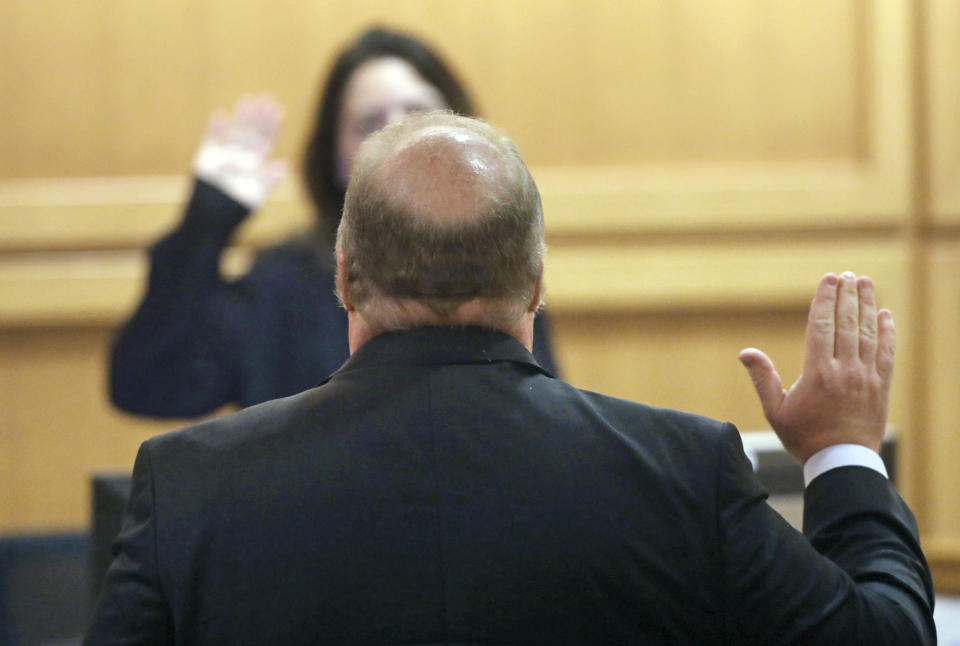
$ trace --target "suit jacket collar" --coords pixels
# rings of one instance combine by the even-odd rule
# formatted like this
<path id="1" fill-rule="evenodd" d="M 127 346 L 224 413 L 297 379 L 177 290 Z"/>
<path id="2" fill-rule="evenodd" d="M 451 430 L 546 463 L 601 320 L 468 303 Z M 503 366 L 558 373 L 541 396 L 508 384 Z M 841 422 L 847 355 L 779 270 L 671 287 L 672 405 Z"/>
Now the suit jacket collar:
<path id="1" fill-rule="evenodd" d="M 339 374 L 362 368 L 393 363 L 401 363 L 411 365 L 433 365 L 475 363 L 488 363 L 507 361 L 527 366 L 531 369 L 552 377 L 551 373 L 540 366 L 530 352 L 515 338 L 493 329 L 476 326 L 430 326 L 380 334 L 367 341 L 344 363 L 339 370 L 321 383 L 325 383 Z"/>

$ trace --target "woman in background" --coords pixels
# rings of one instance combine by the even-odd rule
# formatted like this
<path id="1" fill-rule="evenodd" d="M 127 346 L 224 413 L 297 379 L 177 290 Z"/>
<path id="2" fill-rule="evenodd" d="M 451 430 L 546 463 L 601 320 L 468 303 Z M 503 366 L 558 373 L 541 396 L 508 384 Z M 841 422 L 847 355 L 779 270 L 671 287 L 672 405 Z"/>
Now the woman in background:
<path id="1" fill-rule="evenodd" d="M 300 237 L 260 252 L 249 272 L 234 282 L 224 281 L 219 271 L 220 257 L 237 226 L 265 202 L 273 187 L 286 173 L 282 162 L 270 158 L 283 109 L 269 97 L 244 97 L 233 114 L 215 113 L 194 162 L 195 184 L 180 226 L 151 247 L 149 283 L 142 303 L 118 334 L 111 349 L 110 396 L 116 406 L 129 412 L 156 417 L 195 417 L 229 403 L 246 406 L 308 390 L 338 368 L 348 355 L 346 314 L 338 305 L 333 289 L 335 268 L 332 250 L 354 155 L 365 137 L 409 112 L 445 108 L 464 115 L 476 115 L 466 91 L 441 59 L 421 41 L 400 33 L 375 28 L 364 33 L 340 54 L 330 71 L 319 102 L 314 129 L 307 143 L 302 172 L 316 215 L 315 226 Z M 541 366 L 556 372 L 542 315 L 536 319 L 534 353 Z"/>

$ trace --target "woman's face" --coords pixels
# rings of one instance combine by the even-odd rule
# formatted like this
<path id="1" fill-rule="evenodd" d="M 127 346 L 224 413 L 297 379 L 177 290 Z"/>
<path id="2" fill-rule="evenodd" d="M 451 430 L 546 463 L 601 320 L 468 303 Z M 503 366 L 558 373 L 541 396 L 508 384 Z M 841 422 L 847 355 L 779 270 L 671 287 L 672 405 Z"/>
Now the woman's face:
<path id="1" fill-rule="evenodd" d="M 353 160 L 362 141 L 372 133 L 412 112 L 439 109 L 448 107 L 441 92 L 421 77 L 414 67 L 404 60 L 396 57 L 386 57 L 371 60 L 359 66 L 350 77 L 345 87 L 341 108 L 337 138 L 337 178 L 341 185 L 346 188 L 352 169 Z"/>

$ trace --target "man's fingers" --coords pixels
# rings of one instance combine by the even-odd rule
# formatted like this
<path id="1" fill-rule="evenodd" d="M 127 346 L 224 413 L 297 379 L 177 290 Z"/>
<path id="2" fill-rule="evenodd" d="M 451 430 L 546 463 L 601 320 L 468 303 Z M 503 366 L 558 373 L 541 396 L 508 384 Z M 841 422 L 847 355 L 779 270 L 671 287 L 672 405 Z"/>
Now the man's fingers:
<path id="1" fill-rule="evenodd" d="M 840 282 L 837 292 L 836 317 L 836 339 L 834 355 L 839 360 L 850 360 L 859 357 L 860 324 L 859 307 L 859 299 L 856 276 L 851 272 L 844 272 L 840 277 Z"/>
<path id="2" fill-rule="evenodd" d="M 873 283 L 869 277 L 863 276 L 857 280 L 859 299 L 859 355 L 862 362 L 868 366 L 872 366 L 876 360 L 878 327 L 878 321 Z"/>
<path id="3" fill-rule="evenodd" d="M 747 348 L 740 352 L 739 359 L 746 368 L 758 394 L 766 417 L 769 421 L 776 413 L 785 396 L 782 385 L 782 381 L 775 369 L 773 363 L 766 354 L 756 348 Z"/>
<path id="4" fill-rule="evenodd" d="M 890 311 L 886 309 L 881 309 L 877 316 L 878 335 L 876 361 L 877 372 L 888 385 L 892 377 L 895 350 L 896 332 L 893 317 Z"/>
<path id="5" fill-rule="evenodd" d="M 806 352 L 805 371 L 812 372 L 819 363 L 833 358 L 835 349 L 835 340 L 836 330 L 835 323 L 838 277 L 831 272 L 822 277 L 815 293 L 810 309 L 806 332 Z"/>

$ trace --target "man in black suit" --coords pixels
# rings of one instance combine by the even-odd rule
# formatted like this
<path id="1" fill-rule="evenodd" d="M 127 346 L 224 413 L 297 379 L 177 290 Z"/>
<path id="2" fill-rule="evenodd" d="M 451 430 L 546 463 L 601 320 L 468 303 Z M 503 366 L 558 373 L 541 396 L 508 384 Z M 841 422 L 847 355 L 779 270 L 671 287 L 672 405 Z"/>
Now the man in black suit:
<path id="1" fill-rule="evenodd" d="M 88 639 L 91 644 L 934 644 L 931 583 L 912 516 L 887 479 L 877 452 L 884 432 L 895 336 L 891 313 L 876 309 L 871 281 L 846 273 L 822 278 L 811 307 L 804 374 L 786 391 L 767 356 L 752 348 L 741 353 L 773 428 L 806 469 L 805 535 L 795 532 L 767 506 L 733 425 L 581 391 L 546 374 L 530 356 L 534 315 L 540 303 L 544 230 L 538 192 L 513 143 L 482 122 L 442 113 L 407 118 L 370 138 L 356 159 L 338 239 L 338 292 L 349 317 L 350 360 L 321 387 L 147 441 L 137 456 L 129 507 Z"/>

